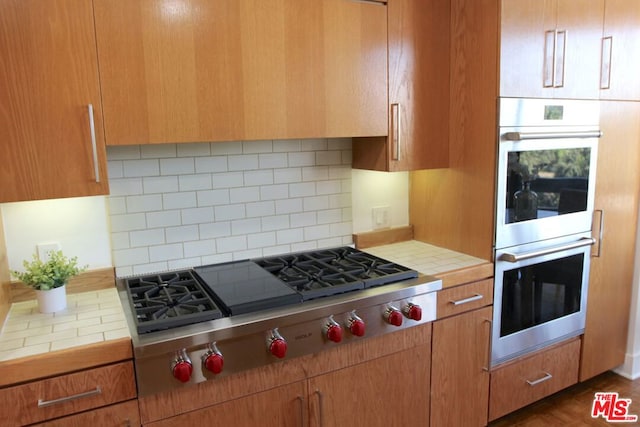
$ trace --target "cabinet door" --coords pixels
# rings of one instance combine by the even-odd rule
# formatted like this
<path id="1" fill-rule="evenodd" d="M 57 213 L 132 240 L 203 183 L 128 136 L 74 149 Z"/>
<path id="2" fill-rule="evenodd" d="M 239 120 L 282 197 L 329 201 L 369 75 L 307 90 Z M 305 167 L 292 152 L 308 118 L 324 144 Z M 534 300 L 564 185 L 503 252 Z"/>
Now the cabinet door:
<path id="1" fill-rule="evenodd" d="M 431 426 L 483 426 L 487 424 L 489 393 L 489 374 L 492 307 L 487 307 L 435 322 L 433 326 L 431 409 Z"/>
<path id="2" fill-rule="evenodd" d="M 616 100 L 640 100 L 640 81 L 637 77 L 640 66 L 640 3 L 636 0 L 606 0 L 605 11 L 604 30 L 602 44 L 602 62 L 601 99 Z"/>
<path id="3" fill-rule="evenodd" d="M 0 183 L 0 202 L 106 194 L 108 190 L 94 27 L 92 2 L 88 0 L 8 0 L 0 2 L 0 105 Z M 93 105 L 93 124 L 89 114 L 89 105 Z M 92 143 L 92 125 L 94 126 L 95 148 Z"/>
<path id="4" fill-rule="evenodd" d="M 95 0 L 96 26 L 104 102 L 107 144 L 111 145 L 157 143 L 370 135 L 386 134 L 386 6 L 342 0 L 277 0 L 268 2 L 257 0 L 186 0 L 178 3 L 149 0 Z"/>
<path id="5" fill-rule="evenodd" d="M 507 97 L 527 97 L 597 99 L 599 95 L 602 23 L 604 12 L 604 0 L 502 0 L 500 84 L 500 95 Z"/>
<path id="6" fill-rule="evenodd" d="M 633 276 L 638 207 L 640 191 L 640 103 L 603 101 L 601 105 L 601 125 L 603 136 L 599 144 L 596 190 L 595 194 L 594 237 L 598 239 L 600 226 L 603 232 L 602 240 L 598 242 L 597 255 L 591 258 L 586 324 L 583 345 L 580 381 L 585 380 L 622 364 L 625 358 L 631 292 Z"/>
<path id="7" fill-rule="evenodd" d="M 326 426 L 385 427 L 391 425 L 429 425 L 430 343 L 347 368 L 309 379 L 309 393 L 311 426 Z"/>
<path id="8" fill-rule="evenodd" d="M 305 382 L 297 382 L 244 397 L 156 422 L 144 425 L 151 427 L 166 427 L 199 425 L 206 426 L 214 425 L 221 426 L 248 427 L 262 426 L 267 427 L 295 427 L 306 425 L 307 409 L 306 402 L 304 398 L 305 388 Z"/>

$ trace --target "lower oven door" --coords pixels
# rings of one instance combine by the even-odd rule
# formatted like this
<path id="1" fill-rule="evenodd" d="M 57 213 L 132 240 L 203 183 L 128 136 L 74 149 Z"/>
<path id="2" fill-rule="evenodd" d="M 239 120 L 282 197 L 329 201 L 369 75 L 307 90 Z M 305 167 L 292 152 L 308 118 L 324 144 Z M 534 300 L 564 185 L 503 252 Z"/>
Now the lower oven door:
<path id="1" fill-rule="evenodd" d="M 590 261 L 590 246 L 595 242 L 588 233 L 584 233 L 500 250 L 496 251 L 494 314 L 492 337 L 492 366 L 567 338 L 579 335 L 584 332 Z"/>

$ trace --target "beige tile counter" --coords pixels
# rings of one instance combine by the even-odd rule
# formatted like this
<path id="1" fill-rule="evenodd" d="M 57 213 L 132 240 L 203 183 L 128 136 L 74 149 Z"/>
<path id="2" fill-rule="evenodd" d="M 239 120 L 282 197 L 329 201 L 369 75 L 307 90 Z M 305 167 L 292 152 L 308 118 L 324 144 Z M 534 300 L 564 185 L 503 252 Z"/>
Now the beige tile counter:
<path id="1" fill-rule="evenodd" d="M 40 355 L 65 349 L 123 338 L 131 338 L 117 292 L 115 288 L 99 290 L 67 295 L 67 308 L 61 312 L 47 314 L 39 313 L 35 300 L 15 303 L 11 305 L 7 319 L 0 333 L 0 362 L 36 355 Z"/>
<path id="2" fill-rule="evenodd" d="M 493 275 L 493 264 L 485 260 L 415 240 L 405 241 L 367 248 L 362 250 L 372 254 L 416 270 L 424 274 L 435 276 L 443 280 L 443 287 L 453 286 L 494 276 Z"/>

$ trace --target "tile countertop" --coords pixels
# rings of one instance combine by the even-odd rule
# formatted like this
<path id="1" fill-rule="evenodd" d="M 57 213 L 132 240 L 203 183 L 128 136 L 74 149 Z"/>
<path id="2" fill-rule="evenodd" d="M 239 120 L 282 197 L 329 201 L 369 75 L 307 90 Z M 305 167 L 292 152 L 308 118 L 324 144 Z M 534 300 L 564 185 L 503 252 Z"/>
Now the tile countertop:
<path id="1" fill-rule="evenodd" d="M 116 288 L 113 288 L 67 295 L 67 308 L 60 312 L 45 314 L 38 312 L 36 300 L 13 303 L 3 328 L 0 332 L 0 362 L 7 361 L 29 356 L 39 355 L 55 351 L 122 338 L 130 338 L 129 332 Z"/>

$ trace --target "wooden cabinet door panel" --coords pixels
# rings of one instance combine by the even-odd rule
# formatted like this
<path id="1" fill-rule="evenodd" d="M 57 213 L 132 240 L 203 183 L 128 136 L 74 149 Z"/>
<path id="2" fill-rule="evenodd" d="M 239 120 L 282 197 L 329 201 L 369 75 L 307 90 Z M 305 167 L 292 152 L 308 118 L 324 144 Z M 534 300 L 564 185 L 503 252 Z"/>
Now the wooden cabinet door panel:
<path id="1" fill-rule="evenodd" d="M 485 426 L 487 422 L 489 395 L 489 374 L 492 307 L 487 307 L 435 322 L 433 328 L 432 369 L 431 410 L 431 426 Z"/>
<path id="2" fill-rule="evenodd" d="M 631 100 L 640 101 L 640 80 L 636 77 L 640 69 L 640 3 L 636 0 L 605 0 L 605 14 L 603 38 L 603 80 L 601 84 L 601 99 L 618 100 Z M 607 43 L 610 50 L 610 58 L 607 54 Z"/>
<path id="3" fill-rule="evenodd" d="M 310 425 L 319 427 L 326 426 L 384 427 L 391 425 L 429 425 L 430 344 L 418 346 L 414 348 L 309 379 Z"/>
<path id="4" fill-rule="evenodd" d="M 291 384 L 281 386 L 273 389 L 230 401 L 145 425 L 151 427 L 165 427 L 199 425 L 212 425 L 242 427 L 253 427 L 257 426 L 272 427 L 297 427 L 301 425 L 306 425 L 307 410 L 305 396 L 305 382 L 296 382 Z"/>
<path id="5" fill-rule="evenodd" d="M 105 152 L 102 127 L 102 116 L 92 4 L 91 0 L 9 0 L 0 3 L 0 65 L 0 156 L 2 162 L 0 169 L 0 202 L 106 194 L 108 190 Z M 95 173 L 94 151 L 92 147 L 89 103 L 93 106 L 98 177 Z"/>
<path id="6" fill-rule="evenodd" d="M 624 363 L 625 358 L 634 262 L 638 208 L 640 193 L 640 103 L 603 101 L 601 105 L 601 128 L 604 134 L 599 143 L 596 186 L 594 208 L 597 213 L 594 217 L 594 237 L 599 238 L 599 211 L 603 211 L 603 239 L 598 242 L 600 255 L 591 258 L 589 287 L 580 377 L 583 381 Z"/>
<path id="7" fill-rule="evenodd" d="M 93 410 L 79 414 L 73 415 L 42 423 L 36 425 L 39 427 L 85 427 L 89 426 L 110 427 L 141 426 L 137 400 L 130 401 Z"/>

